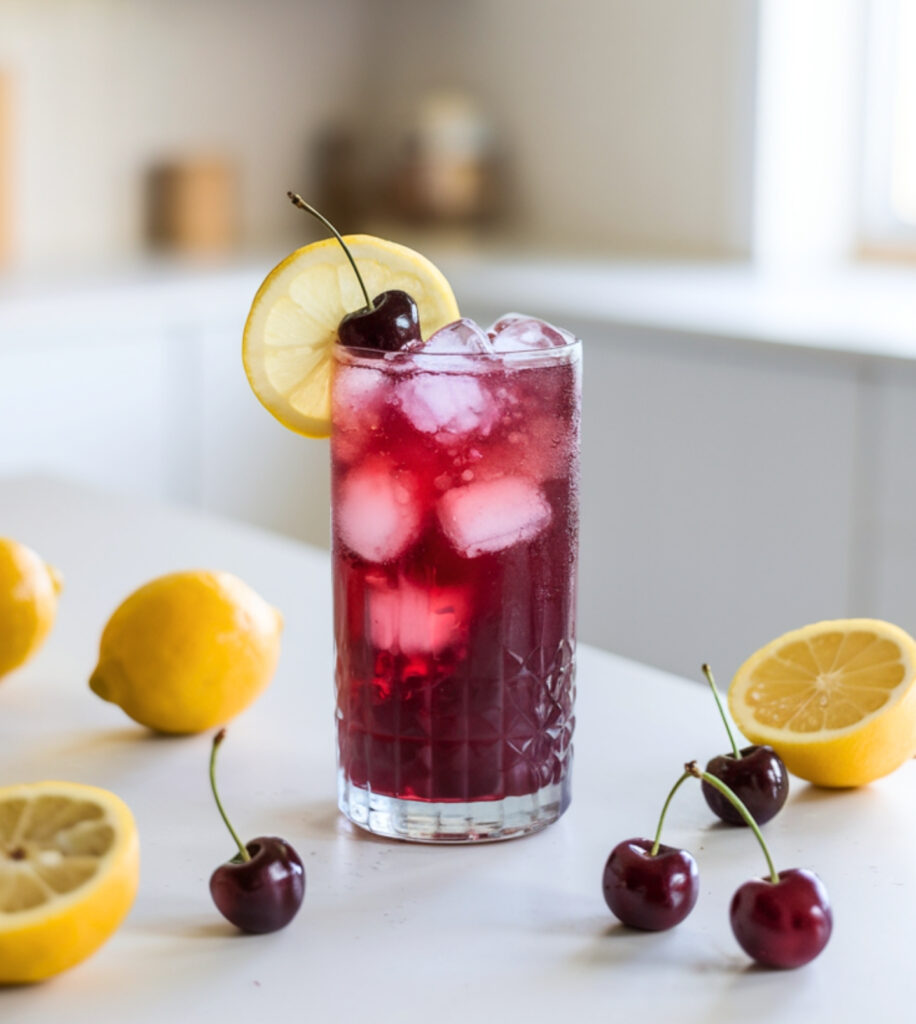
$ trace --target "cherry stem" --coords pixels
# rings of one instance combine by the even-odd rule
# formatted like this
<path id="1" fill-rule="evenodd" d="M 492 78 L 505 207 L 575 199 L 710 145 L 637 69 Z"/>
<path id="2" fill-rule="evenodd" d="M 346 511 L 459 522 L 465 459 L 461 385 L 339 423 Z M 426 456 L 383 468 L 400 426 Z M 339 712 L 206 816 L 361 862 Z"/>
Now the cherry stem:
<path id="1" fill-rule="evenodd" d="M 287 195 L 294 206 L 310 214 L 324 224 L 333 234 L 343 249 L 357 278 L 365 300 L 365 310 L 373 310 L 373 304 L 370 298 L 364 282 L 353 257 L 342 237 L 334 225 L 317 210 L 292 191 L 288 191 Z"/>
<path id="2" fill-rule="evenodd" d="M 702 666 L 702 670 L 709 684 L 731 744 L 735 759 L 741 759 L 741 754 L 736 742 L 723 707 L 718 690 L 709 665 L 704 663 Z"/>
<path id="3" fill-rule="evenodd" d="M 215 778 L 215 765 L 217 752 L 226 735 L 226 731 L 223 727 L 214 738 L 211 750 L 209 769 L 210 781 L 212 792 L 220 814 L 227 828 L 238 847 L 242 861 L 251 861 L 251 856 L 235 831 L 224 809 L 219 796 Z"/>
<path id="4" fill-rule="evenodd" d="M 771 882 L 775 885 L 779 884 L 779 876 L 776 870 L 766 843 L 763 837 L 759 827 L 745 805 L 726 783 L 710 773 L 701 770 L 695 760 L 685 765 L 685 771 L 710 785 L 721 793 L 733 806 L 737 810 L 756 837 L 764 854 L 768 867 Z"/>
<path id="5" fill-rule="evenodd" d="M 664 804 L 661 812 L 653 844 L 649 852 L 649 856 L 656 856 L 660 846 L 660 839 L 666 814 L 673 797 L 684 781 L 692 776 L 692 772 L 685 770 L 684 774 L 679 778 L 670 791 Z"/>

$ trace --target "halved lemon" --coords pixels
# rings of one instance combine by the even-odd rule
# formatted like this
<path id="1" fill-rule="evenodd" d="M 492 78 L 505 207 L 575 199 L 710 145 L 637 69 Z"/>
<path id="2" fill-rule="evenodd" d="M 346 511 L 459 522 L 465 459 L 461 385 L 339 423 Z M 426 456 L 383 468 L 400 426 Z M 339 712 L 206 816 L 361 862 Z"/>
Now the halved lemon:
<path id="1" fill-rule="evenodd" d="M 271 271 L 255 295 L 243 334 L 243 361 L 250 385 L 261 403 L 286 427 L 305 436 L 318 438 L 330 435 L 330 379 L 332 351 L 340 321 L 346 313 L 361 308 L 366 304 L 355 275 L 339 243 L 331 237 L 296 250 Z M 398 289 L 408 292 L 417 304 L 423 338 L 460 317 L 452 290 L 442 273 L 423 256 L 407 247 L 368 235 L 344 236 L 372 298 L 385 290 Z"/>
<path id="2" fill-rule="evenodd" d="M 20 984 L 43 980 L 79 963 L 98 949 L 118 928 L 134 901 L 139 879 L 139 842 L 132 813 L 117 796 L 101 788 L 66 782 L 45 782 L 0 787 L 0 984 Z"/>
<path id="3" fill-rule="evenodd" d="M 890 773 L 916 754 L 916 641 L 899 627 L 876 619 L 846 619 L 816 623 L 780 636 L 751 656 L 737 671 L 728 693 L 730 711 L 743 734 L 754 743 L 771 744 L 793 774 L 825 787 L 850 787 L 864 784 Z"/>

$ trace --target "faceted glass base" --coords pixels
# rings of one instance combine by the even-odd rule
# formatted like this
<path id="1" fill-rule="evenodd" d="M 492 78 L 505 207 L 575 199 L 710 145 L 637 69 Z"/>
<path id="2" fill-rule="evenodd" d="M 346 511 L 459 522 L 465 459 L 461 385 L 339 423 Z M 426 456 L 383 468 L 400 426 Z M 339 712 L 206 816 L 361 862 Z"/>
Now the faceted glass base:
<path id="1" fill-rule="evenodd" d="M 468 843 L 516 838 L 540 830 L 558 819 L 570 804 L 570 774 L 559 783 L 551 784 L 532 794 L 496 800 L 468 802 L 434 802 L 396 798 L 377 794 L 354 785 L 340 772 L 338 778 L 338 802 L 340 810 L 354 824 L 374 834 L 391 838 L 430 843 Z"/>

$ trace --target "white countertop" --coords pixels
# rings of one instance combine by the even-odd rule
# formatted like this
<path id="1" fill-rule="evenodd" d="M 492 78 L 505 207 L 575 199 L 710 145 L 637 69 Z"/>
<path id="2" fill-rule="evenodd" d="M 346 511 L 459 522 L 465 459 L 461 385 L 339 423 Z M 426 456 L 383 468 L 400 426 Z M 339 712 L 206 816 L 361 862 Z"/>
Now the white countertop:
<path id="1" fill-rule="evenodd" d="M 472 313 L 520 310 L 562 323 L 589 323 L 780 346 L 856 357 L 916 361 L 916 267 L 853 265 L 824 274 L 804 277 L 760 272 L 742 262 L 640 262 L 600 259 L 548 258 L 511 250 L 444 248 L 427 250 L 448 276 L 462 307 Z M 165 260 L 140 260 L 113 268 L 87 268 L 80 272 L 27 272 L 0 276 L 0 349 L 30 344 L 64 344 L 74 337 L 90 339 L 111 334 L 128 341 L 166 330 L 219 329 L 239 335 L 253 295 L 272 264 L 286 254 L 278 250 L 211 266 Z"/>
<path id="2" fill-rule="evenodd" d="M 655 329 L 665 332 L 801 348 L 812 351 L 881 358 L 916 360 L 916 267 L 853 266 L 812 277 L 757 271 L 748 263 L 685 262 L 681 263 L 583 260 L 493 259 L 482 264 L 468 257 L 443 262 L 456 293 L 493 309 L 505 309 L 508 297 L 522 309 L 559 322 L 586 322 Z"/>
<path id="3" fill-rule="evenodd" d="M 627 1020 L 710 1023 L 902 1020 L 911 1007 L 914 926 L 909 906 L 916 880 L 916 764 L 865 790 L 843 793 L 817 791 L 794 780 L 788 806 L 766 829 L 778 867 L 811 866 L 828 885 L 836 917 L 833 939 L 818 961 L 792 973 L 753 968 L 730 933 L 726 909 L 736 886 L 765 867 L 751 835 L 714 824 L 697 787 L 681 793 L 669 815 L 665 841 L 692 849 L 700 863 L 701 895 L 694 913 L 676 930 L 654 935 L 633 933 L 616 924 L 604 905 L 600 881 L 605 857 L 619 839 L 652 833 L 663 797 L 687 758 L 705 758 L 727 748 L 717 715 L 705 688 L 595 649 L 581 648 L 573 805 L 561 822 L 530 838 L 486 846 L 431 848 L 375 839 L 352 828 L 336 812 L 333 750 L 329 557 L 291 541 L 196 514 L 110 497 L 45 480 L 0 481 L 0 532 L 30 544 L 61 569 L 67 579 L 56 628 L 34 662 L 0 684 L 0 779 L 7 783 L 57 777 L 108 786 L 125 798 L 137 816 L 142 848 L 141 886 L 135 907 L 117 935 L 91 960 L 43 986 L 0 991 L 0 1019 L 16 1024 L 113 1021 L 148 1022 L 374 1021 L 395 1024 L 511 1020 L 535 1022 Z M 284 612 L 287 626 L 278 674 L 266 694 L 231 726 L 220 764 L 222 796 L 243 838 L 274 832 L 292 841 L 305 862 L 309 886 L 302 912 L 286 930 L 271 936 L 242 937 L 223 921 L 209 900 L 208 875 L 234 851 L 207 790 L 208 736 L 171 739 L 152 737 L 86 688 L 100 632 L 110 612 L 129 591 L 155 574 L 193 566 L 234 570 Z"/>

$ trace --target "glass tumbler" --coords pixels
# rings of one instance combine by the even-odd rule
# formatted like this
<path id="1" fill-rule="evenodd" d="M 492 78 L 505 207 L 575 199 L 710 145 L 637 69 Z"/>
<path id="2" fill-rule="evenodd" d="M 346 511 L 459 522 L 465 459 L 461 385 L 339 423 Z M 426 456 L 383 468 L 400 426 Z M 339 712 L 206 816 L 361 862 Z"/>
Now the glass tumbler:
<path id="1" fill-rule="evenodd" d="M 564 346 L 495 353 L 380 352 L 337 346 L 332 384 L 332 515 L 339 809 L 354 823 L 379 835 L 426 842 L 464 842 L 507 838 L 535 831 L 555 821 L 569 805 L 574 718 L 581 344 L 572 340 Z"/>

